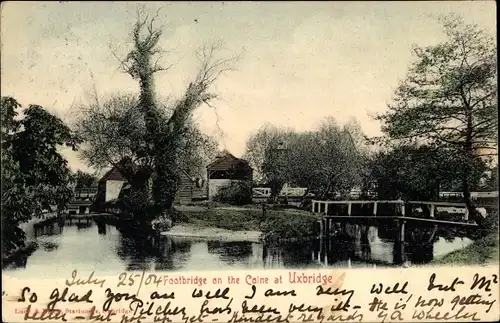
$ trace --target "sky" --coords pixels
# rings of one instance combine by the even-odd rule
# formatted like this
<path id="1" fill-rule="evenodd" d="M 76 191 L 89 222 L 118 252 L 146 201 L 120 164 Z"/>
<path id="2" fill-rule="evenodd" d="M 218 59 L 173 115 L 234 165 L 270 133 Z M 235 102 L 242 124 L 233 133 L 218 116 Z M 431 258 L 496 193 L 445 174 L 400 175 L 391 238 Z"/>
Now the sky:
<path id="1" fill-rule="evenodd" d="M 69 124 L 74 121 L 76 107 L 88 101 L 88 94 L 95 91 L 101 99 L 114 93 L 138 93 L 138 84 L 128 75 L 120 72 L 116 56 L 126 55 L 138 6 L 143 6 L 145 11 L 154 15 L 160 8 L 157 21 L 164 31 L 160 44 L 167 52 L 161 61 L 165 65 L 173 64 L 172 68 L 156 76 L 156 90 L 160 97 L 180 97 L 197 70 L 196 50 L 205 44 L 220 42 L 224 45 L 221 57 L 240 56 L 235 69 L 219 78 L 212 89 L 219 97 L 211 106 L 202 105 L 193 114 L 204 133 L 217 137 L 221 149 L 226 149 L 238 157 L 243 155 L 248 137 L 266 123 L 303 131 L 312 129 L 327 117 L 333 117 L 341 124 L 353 118 L 357 119 L 364 133 L 371 136 L 380 134 L 380 124 L 372 116 L 385 111 L 398 82 L 404 78 L 409 64 L 412 60 L 412 45 L 432 45 L 443 39 L 442 29 L 436 19 L 440 15 L 453 13 L 463 16 L 466 22 L 475 23 L 492 34 L 496 34 L 496 7 L 494 1 L 347 2 L 141 2 L 12 2 L 1 2 L 1 94 L 15 97 L 23 106 L 34 103 L 43 106 Z M 92 170 L 76 153 L 66 149 L 62 152 L 67 158 L 72 169 Z"/>

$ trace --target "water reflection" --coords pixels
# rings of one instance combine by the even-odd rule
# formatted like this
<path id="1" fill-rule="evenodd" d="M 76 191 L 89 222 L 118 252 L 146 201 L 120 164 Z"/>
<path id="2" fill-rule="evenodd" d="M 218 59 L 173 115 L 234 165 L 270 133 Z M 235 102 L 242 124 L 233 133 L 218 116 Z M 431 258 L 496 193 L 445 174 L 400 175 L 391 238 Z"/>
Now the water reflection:
<path id="1" fill-rule="evenodd" d="M 276 245 L 265 245 L 261 243 L 212 241 L 165 237 L 139 238 L 122 234 L 113 226 L 92 222 L 72 223 L 66 222 L 62 227 L 55 223 L 34 228 L 32 238 L 38 242 L 38 249 L 29 256 L 15 261 L 8 270 L 15 274 L 38 275 L 59 275 L 68 273 L 75 268 L 114 272 L 140 270 L 218 270 L 232 268 L 288 268 L 382 266 L 391 266 L 404 263 L 424 264 L 430 261 L 437 255 L 442 255 L 465 246 L 471 242 L 468 238 L 446 236 L 447 231 L 436 227 L 422 228 L 408 227 L 405 233 L 405 245 L 397 244 L 399 231 L 388 226 L 346 225 L 336 226 L 332 237 L 305 242 Z"/>
<path id="2" fill-rule="evenodd" d="M 209 253 L 217 254 L 221 261 L 226 262 L 232 263 L 236 262 L 241 261 L 250 257 L 253 253 L 252 244 L 247 242 L 231 242 L 211 241 L 207 241 L 207 249 Z"/>

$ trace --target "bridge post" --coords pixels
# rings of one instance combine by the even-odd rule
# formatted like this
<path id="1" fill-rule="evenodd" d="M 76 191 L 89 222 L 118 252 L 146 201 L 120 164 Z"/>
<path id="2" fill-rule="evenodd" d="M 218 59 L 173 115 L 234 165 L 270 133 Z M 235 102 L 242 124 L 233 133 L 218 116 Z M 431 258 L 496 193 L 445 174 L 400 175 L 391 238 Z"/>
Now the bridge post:
<path id="1" fill-rule="evenodd" d="M 395 263 L 400 264 L 404 264 L 406 260 L 405 253 L 405 220 L 400 220 L 398 221 L 399 225 L 399 231 L 397 243 L 394 244 L 395 251 L 396 251 L 397 258 L 394 259 Z"/>
<path id="2" fill-rule="evenodd" d="M 464 220 L 467 221 L 469 220 L 469 211 L 467 207 L 466 207 L 464 215 Z"/>
<path id="3" fill-rule="evenodd" d="M 316 201 L 312 200 L 311 207 L 312 207 L 311 212 L 314 213 L 315 213 L 315 202 Z"/>
<path id="4" fill-rule="evenodd" d="M 374 216 L 378 215 L 377 214 L 377 202 L 374 202 L 373 213 Z"/>
<path id="5" fill-rule="evenodd" d="M 325 202 L 324 213 L 326 215 L 328 215 L 328 204 L 329 203 Z"/>
<path id="6" fill-rule="evenodd" d="M 433 204 L 431 204 L 430 215 L 431 218 L 435 218 L 435 205 Z"/>
<path id="7" fill-rule="evenodd" d="M 401 220 L 400 227 L 400 241 L 403 245 L 405 241 L 405 222 L 407 222 L 403 220 L 402 222 Z"/>
<path id="8" fill-rule="evenodd" d="M 349 217 L 350 216 L 351 216 L 352 205 L 353 204 L 349 202 L 348 205 L 348 213 L 347 211 Z"/>
<path id="9" fill-rule="evenodd" d="M 404 218 L 405 214 L 406 206 L 404 202 L 403 201 L 400 205 L 401 207 L 401 214 Z"/>

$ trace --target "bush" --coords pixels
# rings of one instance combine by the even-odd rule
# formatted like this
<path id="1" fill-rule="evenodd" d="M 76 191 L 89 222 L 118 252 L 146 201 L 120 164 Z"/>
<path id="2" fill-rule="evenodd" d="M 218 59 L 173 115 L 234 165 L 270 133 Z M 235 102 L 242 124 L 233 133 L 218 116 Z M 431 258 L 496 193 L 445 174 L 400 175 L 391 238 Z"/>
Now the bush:
<path id="1" fill-rule="evenodd" d="M 499 216 L 498 209 L 490 209 L 484 223 L 484 225 L 488 233 L 497 233 L 499 230 Z"/>
<path id="2" fill-rule="evenodd" d="M 160 216 L 152 221 L 151 223 L 153 230 L 154 230 L 159 233 L 162 232 L 168 231 L 171 229 L 172 225 L 172 220 L 169 218 L 165 216 Z"/>
<path id="3" fill-rule="evenodd" d="M 173 225 L 181 223 L 188 223 L 190 222 L 190 218 L 186 212 L 183 212 L 175 210 L 172 213 L 172 219 Z"/>
<path id="4" fill-rule="evenodd" d="M 252 186 L 251 182 L 247 181 L 240 181 L 236 182 L 232 182 L 229 186 L 225 187 L 219 189 L 217 193 L 214 197 L 214 200 L 219 202 L 236 205 L 241 205 L 248 204 L 252 203 Z"/>

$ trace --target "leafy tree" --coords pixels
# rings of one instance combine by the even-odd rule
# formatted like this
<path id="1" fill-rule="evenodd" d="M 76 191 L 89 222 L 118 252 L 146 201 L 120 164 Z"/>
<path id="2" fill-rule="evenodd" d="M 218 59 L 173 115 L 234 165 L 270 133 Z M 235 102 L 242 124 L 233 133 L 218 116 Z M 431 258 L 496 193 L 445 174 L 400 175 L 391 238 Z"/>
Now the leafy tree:
<path id="1" fill-rule="evenodd" d="M 259 129 L 256 133 L 252 134 L 247 142 L 244 157 L 250 164 L 254 170 L 254 179 L 266 185 L 270 186 L 271 190 L 270 201 L 276 201 L 283 185 L 291 180 L 289 176 L 290 166 L 288 162 L 289 154 L 288 146 L 296 135 L 293 130 L 280 128 L 267 124 Z"/>
<path id="2" fill-rule="evenodd" d="M 75 192 L 79 195 L 80 195 L 83 189 L 90 189 L 93 184 L 97 182 L 98 179 L 93 175 L 79 170 L 74 174 L 73 175 L 73 179 L 75 187 L 74 186 Z"/>
<path id="3" fill-rule="evenodd" d="M 494 40 L 475 25 L 464 23 L 460 17 L 449 16 L 441 19 L 447 39 L 440 44 L 426 47 L 415 47 L 416 60 L 410 67 L 407 77 L 396 90 L 394 101 L 387 112 L 377 117 L 384 123 L 382 129 L 388 138 L 401 144 L 416 143 L 423 143 L 436 148 L 456 151 L 458 170 L 462 183 L 462 189 L 466 205 L 474 219 L 480 224 L 482 219 L 476 212 L 470 197 L 471 183 L 477 172 L 478 158 L 496 154 L 496 135 L 498 127 L 496 98 L 497 94 L 496 74 L 497 70 L 496 47 Z"/>
<path id="4" fill-rule="evenodd" d="M 265 151 L 264 160 L 262 167 L 262 171 L 265 176 L 267 184 L 271 187 L 270 201 L 276 202 L 283 187 L 286 183 L 291 181 L 290 172 L 289 156 L 286 144 L 282 142 L 270 144 Z"/>
<path id="5" fill-rule="evenodd" d="M 279 145 L 285 147 L 286 145 L 294 134 L 294 130 L 280 128 L 269 124 L 265 124 L 259 129 L 255 133 L 251 134 L 246 144 L 244 156 L 254 170 L 254 180 L 258 182 L 267 182 L 268 178 L 263 170 L 266 159 L 266 154 L 268 154 L 271 146 L 277 149 Z"/>
<path id="6" fill-rule="evenodd" d="M 482 185 L 478 188 L 482 191 L 497 191 L 498 189 L 498 167 L 497 165 L 486 171 L 482 179 L 483 181 Z"/>
<path id="7" fill-rule="evenodd" d="M 72 197 L 72 191 L 69 186 L 71 178 L 71 174 L 66 161 L 59 153 L 57 149 L 61 146 L 69 146 L 76 150 L 79 140 L 73 133 L 59 118 L 55 117 L 38 105 L 30 105 L 23 111 L 24 117 L 19 120 L 17 110 L 22 107 L 16 100 L 10 97 L 2 97 L 1 101 L 2 125 L 2 234 L 3 256 L 7 255 L 15 249 L 24 246 L 25 234 L 19 227 L 20 223 L 28 221 L 34 216 L 40 217 L 44 211 L 53 211 L 54 206 L 59 210 L 64 209 Z"/>
<path id="8" fill-rule="evenodd" d="M 368 163 L 369 164 L 370 180 L 375 182 L 375 191 L 379 199 L 427 200 L 435 200 L 439 198 L 439 193 L 443 186 L 449 186 L 458 178 L 457 169 L 460 165 L 456 164 L 460 159 L 456 156 L 456 152 L 448 150 L 439 150 L 426 146 L 418 146 L 400 146 L 388 151 L 380 151 L 373 156 Z M 474 183 L 478 183 L 481 173 L 477 172 L 475 175 Z M 475 169 L 481 169 L 483 165 L 477 165 Z"/>
<path id="9" fill-rule="evenodd" d="M 271 186 L 272 192 L 275 196 L 286 182 L 301 187 L 306 187 L 322 196 L 331 195 L 338 192 L 348 193 L 355 186 L 361 184 L 361 173 L 367 153 L 363 146 L 363 137 L 358 124 L 354 120 L 342 127 L 337 124 L 334 119 L 330 118 L 323 122 L 319 128 L 313 131 L 301 133 L 297 133 L 287 129 L 282 129 L 266 126 L 262 128 L 250 138 L 247 144 L 246 158 L 250 160 L 267 184 Z"/>
<path id="10" fill-rule="evenodd" d="M 361 184 L 361 172 L 365 157 L 365 152 L 361 142 L 359 126 L 356 122 L 349 123 L 342 127 L 337 124 L 333 118 L 328 118 L 321 125 L 318 130 L 314 133 L 308 146 L 302 146 L 308 148 L 307 152 L 302 153 L 303 157 L 312 159 L 314 161 L 303 163 L 299 161 L 293 163 L 295 167 L 300 169 L 304 165 L 314 165 L 313 173 L 314 177 L 309 181 L 309 187 L 317 191 L 319 195 L 324 197 L 339 193 L 344 196 L 348 194 L 353 187 Z M 300 173 L 305 174 L 309 169 L 303 169 Z"/>

